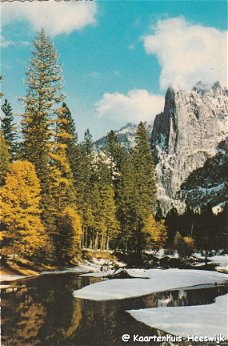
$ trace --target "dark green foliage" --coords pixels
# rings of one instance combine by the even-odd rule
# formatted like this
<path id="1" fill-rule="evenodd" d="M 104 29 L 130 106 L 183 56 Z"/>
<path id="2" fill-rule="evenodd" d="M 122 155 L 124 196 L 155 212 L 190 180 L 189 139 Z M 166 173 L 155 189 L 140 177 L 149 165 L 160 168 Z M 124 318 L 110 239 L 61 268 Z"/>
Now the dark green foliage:
<path id="1" fill-rule="evenodd" d="M 176 232 L 179 231 L 182 237 L 192 237 L 195 241 L 196 248 L 203 251 L 207 256 L 211 250 L 217 250 L 222 249 L 227 250 L 228 234 L 228 222 L 227 203 L 221 212 L 214 214 L 210 205 L 206 206 L 200 210 L 195 211 L 187 209 L 183 215 L 179 215 L 174 211 L 168 214 L 166 218 L 166 225 L 168 228 L 169 241 L 169 245 L 171 245 L 173 241 Z"/>
<path id="2" fill-rule="evenodd" d="M 53 117 L 55 117 L 55 111 L 58 106 L 58 103 L 63 100 L 63 96 L 61 93 L 61 81 L 62 79 L 60 66 L 57 63 L 58 57 L 53 44 L 42 29 L 33 42 L 34 48 L 30 62 L 26 73 L 27 77 L 26 81 L 27 87 L 27 94 L 23 101 L 25 106 L 25 111 L 22 117 L 23 152 L 23 157 L 29 160 L 35 165 L 38 176 L 41 181 L 42 189 L 45 190 L 49 184 L 47 183 L 49 172 L 48 168 L 49 158 L 49 150 L 52 128 L 56 125 L 53 122 Z"/>
<path id="3" fill-rule="evenodd" d="M 166 226 L 167 226 L 169 231 L 168 234 L 168 243 L 171 247 L 172 242 L 177 231 L 179 231 L 180 232 L 182 236 L 193 236 L 195 231 L 195 227 L 197 215 L 191 210 L 187 208 L 184 214 L 180 215 L 178 214 L 176 209 L 174 207 L 167 215 L 165 221 Z"/>
<path id="4" fill-rule="evenodd" d="M 134 220 L 134 179 L 133 168 L 129 152 L 124 148 L 120 144 L 114 131 L 110 131 L 106 138 L 106 144 L 104 152 L 105 153 L 105 157 L 108 163 L 110 180 L 113 184 L 116 206 L 116 214 L 120 229 L 120 233 L 117 233 L 117 237 L 112 240 L 112 246 L 124 249 L 124 251 L 130 247 L 131 247 L 132 237 L 132 227 Z"/>
<path id="5" fill-rule="evenodd" d="M 88 130 L 84 134 L 84 139 L 81 143 L 76 146 L 75 152 L 75 156 L 76 166 L 73 173 L 77 195 L 78 204 L 79 210 L 83 220 L 85 221 L 87 213 L 90 208 L 90 203 L 92 187 L 92 179 L 94 172 L 94 162 L 93 143 L 92 136 Z"/>
<path id="6" fill-rule="evenodd" d="M 92 184 L 93 184 L 92 191 L 92 197 L 93 233 L 93 248 L 97 249 L 98 248 L 105 250 L 109 249 L 109 242 L 116 238 L 119 231 L 119 225 L 116 216 L 116 205 L 114 197 L 114 189 L 110 175 L 110 169 L 108 164 L 104 162 L 102 158 L 98 157 L 96 160 L 95 169 Z"/>
<path id="7" fill-rule="evenodd" d="M 142 220 L 146 217 L 152 212 L 154 213 L 156 201 L 156 186 L 154 172 L 154 164 L 149 142 L 148 137 L 147 131 L 145 125 L 141 122 L 138 127 L 136 135 L 136 144 L 131 153 L 132 160 L 135 180 L 137 211 Z"/>
<path id="8" fill-rule="evenodd" d="M 11 105 L 10 104 L 6 98 L 1 108 L 4 115 L 1 118 L 1 129 L 3 133 L 6 142 L 8 146 L 9 152 L 11 156 L 11 160 L 15 160 L 17 153 L 17 139 L 16 126 L 14 123 L 14 119 Z"/>
<path id="9" fill-rule="evenodd" d="M 133 166 L 129 154 L 127 154 L 121 166 L 120 174 L 118 180 L 116 204 L 117 202 L 117 217 L 120 224 L 120 229 L 121 231 L 118 237 L 116 242 L 118 248 L 122 248 L 124 250 L 128 250 L 132 249 L 133 243 L 133 233 L 132 233 L 136 217 L 135 204 L 134 195 L 135 197 L 135 187 Z"/>
<path id="10" fill-rule="evenodd" d="M 214 214 L 210 205 L 201 210 L 201 212 L 195 216 L 195 226 L 194 235 L 196 240 L 196 244 L 198 249 L 203 250 L 207 253 L 211 250 L 227 249 L 227 243 L 228 239 L 227 228 L 228 223 L 227 216 L 227 204 L 224 208 L 223 211 L 217 214 L 218 215 Z"/>
<path id="11" fill-rule="evenodd" d="M 120 227 L 120 232 L 117 237 L 113 242 L 113 245 L 126 251 L 136 251 L 140 256 L 145 246 L 145 241 L 143 233 L 143 228 L 145 223 L 149 216 L 154 214 L 154 210 L 156 201 L 156 191 L 153 160 L 149 143 L 147 130 L 142 122 L 138 127 L 135 146 L 130 153 L 121 147 L 113 130 L 108 134 L 106 144 L 105 153 L 108 159 L 110 170 L 110 174 L 113 182 L 115 194 L 115 198 L 117 210 L 117 217 Z"/>
<path id="12" fill-rule="evenodd" d="M 147 132 L 145 125 L 141 122 L 138 127 L 136 135 L 135 146 L 132 150 L 131 155 L 132 164 L 133 168 L 134 184 L 134 208 L 135 218 L 133 226 L 134 233 L 135 239 L 135 249 L 139 255 L 142 251 L 145 245 L 143 242 L 142 231 L 145 221 L 151 214 L 153 215 L 155 211 L 156 195 L 156 186 L 154 174 L 154 165 Z"/>
<path id="13" fill-rule="evenodd" d="M 56 234 L 55 239 L 56 255 L 59 262 L 66 263 L 74 263 L 80 253 L 81 230 L 81 224 L 79 216 L 76 210 L 68 207 L 59 212 L 57 219 L 57 225 L 58 231 Z"/>
<path id="14" fill-rule="evenodd" d="M 88 129 L 85 134 L 83 142 L 79 146 L 79 151 L 80 159 L 78 162 L 77 173 L 75 181 L 77 192 L 77 196 L 79 200 L 79 210 L 82 217 L 83 231 L 83 238 L 82 243 L 84 247 L 89 247 L 93 249 L 98 249 L 107 250 L 109 247 L 109 243 L 115 236 L 118 232 L 119 227 L 116 218 L 116 207 L 114 197 L 114 190 L 109 165 L 105 162 L 106 158 L 103 156 L 99 156 L 95 158 L 93 151 L 93 144 L 92 137 Z"/>
<path id="15" fill-rule="evenodd" d="M 125 148 L 121 146 L 114 131 L 110 131 L 107 136 L 106 139 L 106 144 L 104 150 L 104 154 L 106 155 L 109 162 L 109 167 L 112 180 L 116 189 L 117 189 L 118 185 L 118 183 L 120 180 L 121 171 L 123 166 L 124 160 L 127 158 L 128 154 Z"/>

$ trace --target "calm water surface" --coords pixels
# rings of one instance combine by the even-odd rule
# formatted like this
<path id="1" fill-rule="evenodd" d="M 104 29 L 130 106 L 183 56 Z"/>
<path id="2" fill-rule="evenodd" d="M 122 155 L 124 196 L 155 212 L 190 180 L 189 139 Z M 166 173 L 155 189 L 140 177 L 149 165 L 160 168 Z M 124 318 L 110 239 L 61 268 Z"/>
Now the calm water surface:
<path id="1" fill-rule="evenodd" d="M 101 280 L 97 278 L 87 277 L 80 277 L 79 274 L 60 274 L 42 275 L 36 278 L 20 280 L 12 284 L 12 288 L 2 289 L 2 346 L 35 346 L 39 345 L 46 346 L 97 346 L 148 345 L 148 343 L 131 342 L 125 343 L 121 340 L 122 334 L 127 333 L 131 335 L 136 334 L 148 336 L 153 335 L 165 335 L 165 333 L 147 326 L 137 321 L 126 312 L 126 310 L 163 306 L 172 306 L 195 305 L 212 303 L 216 296 L 227 293 L 227 288 L 223 286 L 217 287 L 195 287 L 198 289 L 192 289 L 168 291 L 136 298 L 99 302 L 74 298 L 72 294 L 74 290 Z"/>

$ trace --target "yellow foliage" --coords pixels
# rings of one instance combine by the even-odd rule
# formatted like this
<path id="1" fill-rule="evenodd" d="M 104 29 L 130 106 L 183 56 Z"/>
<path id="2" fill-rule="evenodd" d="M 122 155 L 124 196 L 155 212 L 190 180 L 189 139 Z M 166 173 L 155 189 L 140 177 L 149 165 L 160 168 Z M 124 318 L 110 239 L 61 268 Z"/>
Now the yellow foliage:
<path id="1" fill-rule="evenodd" d="M 189 236 L 182 237 L 180 233 L 178 231 L 175 235 L 173 245 L 174 249 L 176 249 L 181 257 L 184 257 L 189 256 L 194 252 L 195 248 L 195 243 L 193 238 Z"/>
<path id="2" fill-rule="evenodd" d="M 159 222 L 156 221 L 153 215 L 150 215 L 145 221 L 144 227 L 142 231 L 144 235 L 146 242 L 147 246 L 153 248 L 159 248 L 163 246 L 167 238 L 167 231 L 163 221 Z"/>
<path id="3" fill-rule="evenodd" d="M 0 189 L 1 197 L 0 201 L 1 219 L 1 233 L 3 253 L 7 253 L 14 249 L 20 252 L 26 252 L 27 254 L 31 254 L 44 245 L 45 239 L 43 226 L 40 219 L 40 215 L 41 211 L 39 206 L 40 198 L 40 184 L 34 168 L 33 164 L 27 161 L 16 161 L 10 165 L 10 170 L 5 179 L 5 185 Z"/>
<path id="4" fill-rule="evenodd" d="M 194 247 L 194 239 L 192 237 L 188 236 L 184 237 L 183 238 L 184 241 L 188 246 L 193 247 Z"/>

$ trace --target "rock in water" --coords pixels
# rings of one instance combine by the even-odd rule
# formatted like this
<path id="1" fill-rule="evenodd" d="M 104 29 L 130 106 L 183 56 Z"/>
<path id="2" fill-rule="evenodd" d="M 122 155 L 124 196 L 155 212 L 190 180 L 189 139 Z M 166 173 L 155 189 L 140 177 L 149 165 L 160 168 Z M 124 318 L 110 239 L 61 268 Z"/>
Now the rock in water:
<path id="1" fill-rule="evenodd" d="M 225 201 L 227 189 L 224 172 L 227 165 L 227 144 L 228 130 L 227 101 L 228 91 L 217 82 L 210 90 L 202 88 L 202 84 L 198 84 L 192 91 L 188 92 L 171 87 L 167 90 L 165 102 L 164 112 L 156 116 L 152 133 L 151 144 L 156 166 L 156 174 L 158 185 L 158 197 L 160 209 L 165 216 L 174 206 L 180 214 L 185 211 L 186 204 L 194 208 L 199 207 L 210 202 L 212 206 Z M 217 168 L 218 174 L 214 173 Z"/>

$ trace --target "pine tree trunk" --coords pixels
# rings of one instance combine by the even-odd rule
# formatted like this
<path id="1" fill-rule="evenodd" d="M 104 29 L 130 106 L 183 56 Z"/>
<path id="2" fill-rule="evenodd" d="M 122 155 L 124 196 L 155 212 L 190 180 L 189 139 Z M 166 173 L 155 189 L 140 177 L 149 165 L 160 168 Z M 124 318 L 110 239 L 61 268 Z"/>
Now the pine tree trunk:
<path id="1" fill-rule="evenodd" d="M 205 253 L 205 265 L 207 265 L 208 261 L 208 250 L 206 250 Z"/>
<path id="2" fill-rule="evenodd" d="M 98 248 L 98 243 L 99 237 L 97 232 L 96 232 L 94 245 L 94 249 L 97 250 Z"/>
<path id="3" fill-rule="evenodd" d="M 109 236 L 107 236 L 106 250 L 109 251 Z"/>
<path id="4" fill-rule="evenodd" d="M 84 244 L 85 232 L 85 228 L 86 227 L 82 226 L 82 231 L 81 244 L 81 248 L 83 249 L 84 248 Z"/>
<path id="5" fill-rule="evenodd" d="M 105 245 L 105 239 L 103 234 L 102 232 L 101 239 L 100 249 L 103 250 L 105 249 L 104 243 Z"/>

